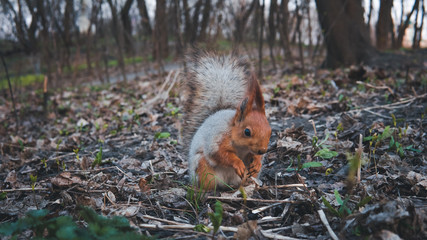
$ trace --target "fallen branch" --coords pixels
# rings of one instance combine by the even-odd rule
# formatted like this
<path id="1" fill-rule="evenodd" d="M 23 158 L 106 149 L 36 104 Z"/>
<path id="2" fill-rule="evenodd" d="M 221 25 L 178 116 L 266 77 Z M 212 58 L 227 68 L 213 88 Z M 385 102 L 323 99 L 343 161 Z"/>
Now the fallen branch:
<path id="1" fill-rule="evenodd" d="M 427 97 L 427 93 L 411 98 L 389 104 L 373 106 L 369 107 L 351 110 L 350 110 L 344 113 L 354 113 L 354 112 L 370 110 L 381 108 L 389 109 L 389 110 L 397 108 L 405 107 L 407 106 L 414 101 L 421 98 Z M 401 104 L 408 104 L 402 106 Z"/>

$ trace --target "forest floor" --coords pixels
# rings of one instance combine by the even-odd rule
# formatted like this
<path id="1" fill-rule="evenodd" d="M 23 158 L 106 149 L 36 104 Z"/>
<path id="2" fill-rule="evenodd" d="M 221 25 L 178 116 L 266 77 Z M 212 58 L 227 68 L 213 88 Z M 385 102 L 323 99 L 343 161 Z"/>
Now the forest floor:
<path id="1" fill-rule="evenodd" d="M 341 239 L 357 239 L 364 237 L 375 239 L 393 239 L 396 235 L 404 239 L 427 239 L 427 146 L 427 73 L 426 69 L 386 70 L 360 66 L 332 71 L 320 70 L 304 75 L 278 72 L 269 75 L 261 82 L 266 102 L 266 113 L 273 130 L 268 152 L 264 158 L 262 171 L 258 181 L 249 181 L 243 190 L 205 192 L 192 184 L 188 176 L 188 164 L 182 151 L 181 127 L 183 98 L 179 86 L 181 68 L 163 76 L 149 75 L 135 81 L 105 85 L 73 87 L 51 95 L 47 113 L 43 111 L 43 96 L 37 91 L 26 94 L 17 106 L 20 114 L 18 131 L 9 99 L 0 98 L 0 224 L 15 221 L 33 209 L 49 209 L 49 218 L 68 215 L 78 219 L 78 206 L 88 206 L 107 216 L 125 216 L 140 233 L 158 238 L 193 239 L 204 239 L 212 236 L 203 225 L 211 228 L 217 199 L 222 203 L 223 213 L 217 237 L 292 239 L 328 239 L 337 237 Z M 26 231 L 20 237 L 29 237 L 33 233 Z"/>

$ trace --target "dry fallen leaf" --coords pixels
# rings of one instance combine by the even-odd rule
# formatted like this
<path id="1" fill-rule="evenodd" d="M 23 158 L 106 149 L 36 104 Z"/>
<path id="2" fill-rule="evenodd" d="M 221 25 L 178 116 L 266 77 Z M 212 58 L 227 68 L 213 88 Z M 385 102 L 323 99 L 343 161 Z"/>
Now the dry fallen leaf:
<path id="1" fill-rule="evenodd" d="M 140 189 L 141 192 L 148 193 L 150 192 L 150 188 L 147 186 L 147 182 L 145 178 L 140 178 L 138 185 Z"/>
<path id="2" fill-rule="evenodd" d="M 252 236 L 254 235 L 258 235 L 257 225 L 257 221 L 253 220 L 251 220 L 249 221 L 244 223 L 239 226 L 237 232 L 234 234 L 233 238 L 240 240 L 244 240 L 248 239 Z"/>
<path id="3" fill-rule="evenodd" d="M 63 172 L 58 175 L 59 176 L 54 177 L 51 179 L 51 183 L 59 187 L 68 187 L 74 184 L 81 184 L 84 182 L 77 176 L 72 176 L 70 172 Z"/>

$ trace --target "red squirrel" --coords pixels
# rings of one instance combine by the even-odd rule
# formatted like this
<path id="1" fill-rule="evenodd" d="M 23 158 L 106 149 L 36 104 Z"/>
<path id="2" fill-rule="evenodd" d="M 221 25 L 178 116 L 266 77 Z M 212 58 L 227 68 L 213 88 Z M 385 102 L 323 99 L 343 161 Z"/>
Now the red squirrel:
<path id="1" fill-rule="evenodd" d="M 228 186 L 239 186 L 244 176 L 250 176 L 257 177 L 261 169 L 262 154 L 266 153 L 271 134 L 271 128 L 266 117 L 264 99 L 259 85 L 254 73 L 250 71 L 250 64 L 246 59 L 232 55 L 222 56 L 200 51 L 194 52 L 187 60 L 186 76 L 183 80 L 188 94 L 185 106 L 185 111 L 183 127 L 184 136 L 184 146 L 188 149 L 189 168 L 190 178 L 198 182 L 199 186 L 205 189 Z"/>

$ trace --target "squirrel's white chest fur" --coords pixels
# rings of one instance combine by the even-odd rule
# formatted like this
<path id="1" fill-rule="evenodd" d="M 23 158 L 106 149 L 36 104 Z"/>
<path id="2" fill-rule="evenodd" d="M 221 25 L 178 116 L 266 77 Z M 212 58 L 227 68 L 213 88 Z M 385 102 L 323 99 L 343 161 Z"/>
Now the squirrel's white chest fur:
<path id="1" fill-rule="evenodd" d="M 218 166 L 215 161 L 212 160 L 211 156 L 217 152 L 218 152 L 220 143 L 226 134 L 231 134 L 231 125 L 233 118 L 235 115 L 235 110 L 225 109 L 226 110 L 221 110 L 208 117 L 198 129 L 195 134 L 191 142 L 189 154 L 189 168 L 191 180 L 195 180 L 197 177 L 196 170 L 202 157 L 204 157 L 208 163 L 215 171 L 218 185 L 223 185 L 222 182 L 225 182 L 231 185 L 239 185 L 242 179 L 236 174 L 234 169 L 230 167 Z"/>

